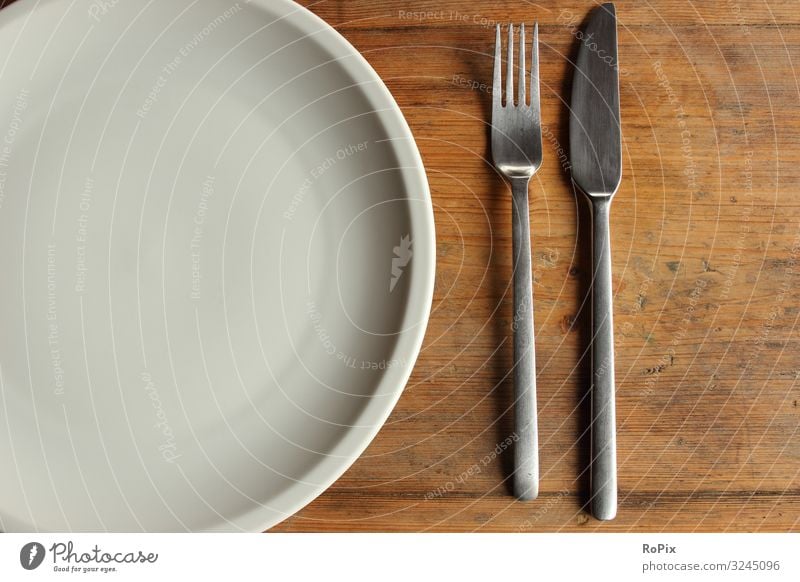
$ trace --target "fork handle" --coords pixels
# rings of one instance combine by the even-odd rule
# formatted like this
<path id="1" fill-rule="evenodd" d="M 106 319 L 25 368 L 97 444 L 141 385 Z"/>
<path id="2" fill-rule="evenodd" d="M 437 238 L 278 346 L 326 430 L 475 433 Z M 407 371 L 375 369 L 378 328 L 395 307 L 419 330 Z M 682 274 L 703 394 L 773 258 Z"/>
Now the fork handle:
<path id="1" fill-rule="evenodd" d="M 514 409 L 516 441 L 515 450 L 514 495 L 521 500 L 534 500 L 538 495 L 539 467 L 534 336 L 532 270 L 528 190 L 529 178 L 511 178 L 512 190 L 514 301 L 515 308 L 513 321 L 514 339 L 514 374 L 515 404 Z"/>
<path id="2" fill-rule="evenodd" d="M 591 346 L 592 364 L 591 409 L 591 489 L 592 513 L 598 520 L 611 520 L 616 516 L 617 506 L 615 391 L 612 279 L 610 235 L 610 211 L 611 197 L 593 197 L 591 201 L 593 230 L 592 239 L 593 265 L 594 269 L 592 287 L 592 342 Z"/>

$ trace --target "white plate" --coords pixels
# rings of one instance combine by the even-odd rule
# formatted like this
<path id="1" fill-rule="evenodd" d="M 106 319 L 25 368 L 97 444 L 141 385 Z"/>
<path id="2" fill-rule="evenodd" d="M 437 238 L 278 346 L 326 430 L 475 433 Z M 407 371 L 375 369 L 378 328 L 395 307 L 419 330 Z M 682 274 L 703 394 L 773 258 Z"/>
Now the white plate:
<path id="1" fill-rule="evenodd" d="M 129 2 L 73 0 L 22 0 L 0 11 L 0 301 L 0 468 L 0 530 L 110 531 L 262 530 L 291 515 L 328 487 L 364 450 L 388 416 L 407 381 L 422 342 L 432 298 L 435 252 L 432 205 L 418 150 L 393 99 L 370 66 L 340 35 L 311 13 L 288 0 Z"/>

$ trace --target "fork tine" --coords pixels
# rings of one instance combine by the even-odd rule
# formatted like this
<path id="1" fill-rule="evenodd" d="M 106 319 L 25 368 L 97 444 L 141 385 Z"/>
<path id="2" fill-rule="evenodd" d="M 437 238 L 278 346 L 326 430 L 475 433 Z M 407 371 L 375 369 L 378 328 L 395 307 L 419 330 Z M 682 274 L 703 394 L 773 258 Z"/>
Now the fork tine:
<path id="1" fill-rule="evenodd" d="M 525 45 L 526 39 L 524 22 L 520 27 L 519 69 L 518 92 L 518 98 L 517 102 L 518 106 L 523 107 L 526 105 L 526 68 Z"/>
<path id="2" fill-rule="evenodd" d="M 538 30 L 538 20 L 534 26 L 533 39 L 532 43 L 531 72 L 530 85 L 531 107 L 534 112 L 538 114 L 540 110 L 540 93 L 539 70 L 539 63 Z"/>
<path id="3" fill-rule="evenodd" d="M 501 31 L 499 23 L 496 27 L 496 39 L 494 61 L 493 101 L 493 105 L 496 110 L 502 103 L 502 83 L 501 79 L 502 75 L 501 71 L 502 67 L 501 40 Z"/>
<path id="4" fill-rule="evenodd" d="M 514 65 L 514 49 L 513 24 L 509 24 L 508 41 L 507 73 L 506 86 L 506 106 L 514 107 L 514 71 L 513 73 Z"/>

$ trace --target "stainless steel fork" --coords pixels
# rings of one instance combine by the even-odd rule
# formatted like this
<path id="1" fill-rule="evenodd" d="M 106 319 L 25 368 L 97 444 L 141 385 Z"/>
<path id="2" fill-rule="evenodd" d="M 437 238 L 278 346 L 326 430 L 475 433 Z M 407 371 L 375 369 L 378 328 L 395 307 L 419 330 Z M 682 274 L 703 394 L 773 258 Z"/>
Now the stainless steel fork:
<path id="1" fill-rule="evenodd" d="M 528 190 L 530 180 L 542 164 L 542 135 L 540 113 L 538 50 L 538 24 L 534 27 L 530 81 L 530 105 L 526 101 L 525 24 L 520 27 L 518 82 L 515 100 L 514 65 L 514 27 L 509 24 L 505 105 L 502 99 L 502 80 L 501 29 L 497 25 L 494 70 L 492 129 L 492 153 L 495 166 L 510 182 L 512 189 L 512 214 L 514 293 L 514 345 L 515 431 L 518 438 L 515 449 L 514 494 L 521 500 L 531 500 L 537 498 L 539 475 L 533 308 L 532 272 Z"/>

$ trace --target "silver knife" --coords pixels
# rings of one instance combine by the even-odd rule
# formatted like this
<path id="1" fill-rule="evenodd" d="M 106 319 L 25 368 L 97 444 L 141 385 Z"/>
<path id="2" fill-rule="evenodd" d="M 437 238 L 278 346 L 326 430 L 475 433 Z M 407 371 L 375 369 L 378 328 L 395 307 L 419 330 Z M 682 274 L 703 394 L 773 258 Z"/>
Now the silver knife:
<path id="1" fill-rule="evenodd" d="M 617 514 L 617 496 L 615 393 L 613 318 L 610 232 L 610 204 L 621 182 L 621 132 L 619 102 L 619 80 L 616 14 L 614 4 L 606 3 L 594 10 L 582 35 L 578 37 L 581 43 L 575 69 L 571 100 L 570 143 L 573 181 L 587 197 L 592 211 L 592 244 L 593 266 L 592 291 L 591 460 L 591 499 L 593 516 L 601 520 L 612 520 Z"/>

